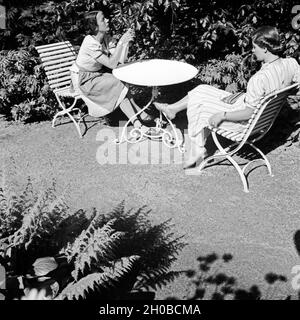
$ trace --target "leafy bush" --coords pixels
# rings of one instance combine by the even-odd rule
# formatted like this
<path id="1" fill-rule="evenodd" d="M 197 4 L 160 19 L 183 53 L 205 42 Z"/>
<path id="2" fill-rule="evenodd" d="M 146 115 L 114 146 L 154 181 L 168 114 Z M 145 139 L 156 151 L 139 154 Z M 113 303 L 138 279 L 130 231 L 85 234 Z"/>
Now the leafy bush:
<path id="1" fill-rule="evenodd" d="M 208 66 L 200 78 L 208 83 L 212 81 L 223 88 L 230 84 L 229 91 L 234 91 L 243 89 L 249 76 L 256 68 L 255 64 L 251 64 L 251 35 L 254 29 L 264 24 L 275 25 L 280 28 L 282 39 L 285 43 L 284 53 L 299 58 L 299 31 L 293 30 L 291 24 L 293 3 L 287 0 L 252 0 L 226 1 L 222 0 L 210 1 L 172 0 L 167 1 L 159 0 L 127 0 L 123 1 L 103 0 L 74 0 L 54 1 L 32 0 L 6 0 L 5 4 L 7 8 L 7 29 L 0 32 L 0 44 L 3 49 L 16 49 L 25 48 L 32 54 L 33 46 L 55 42 L 68 40 L 77 47 L 81 45 L 84 35 L 88 32 L 86 20 L 87 13 L 101 9 L 110 19 L 112 32 L 117 39 L 129 26 L 134 26 L 136 30 L 136 38 L 129 52 L 132 60 L 152 58 L 162 58 L 183 60 L 201 67 L 208 61 Z M 55 111 L 54 104 L 49 102 L 49 96 L 40 91 L 35 93 L 34 86 L 30 86 L 29 93 L 25 92 L 25 99 L 18 93 L 18 89 L 11 87 L 2 94 L 2 107 L 8 115 L 12 114 L 13 119 L 33 120 L 39 116 L 47 118 Z M 31 83 L 31 79 L 26 80 L 31 74 L 20 75 L 15 72 L 7 76 L 23 78 L 21 88 L 26 88 L 24 82 Z M 237 65 L 240 53 L 246 61 L 246 67 L 240 69 Z M 209 67 L 213 69 L 214 79 L 210 80 L 208 75 Z M 238 76 L 237 82 L 229 83 L 230 79 L 234 79 L 234 75 Z M 222 63 L 223 57 L 230 55 L 226 62 Z M 225 74 L 219 77 L 217 73 L 219 69 Z M 39 60 L 35 60 L 37 69 Z M 234 62 L 235 70 L 231 69 Z M 47 111 L 49 105 L 53 107 Z M 31 95 L 30 90 L 34 91 Z"/>
<path id="2" fill-rule="evenodd" d="M 224 60 L 219 60 L 215 59 L 209 60 L 204 66 L 200 67 L 200 71 L 197 77 L 201 82 L 211 85 L 217 86 L 224 90 L 232 92 L 245 91 L 249 79 L 255 70 L 255 63 L 249 57 L 243 58 L 242 55 L 230 54 L 231 55 L 226 55 Z"/>
<path id="3" fill-rule="evenodd" d="M 133 49 L 134 59 L 145 57 L 160 57 L 164 56 L 175 59 L 183 59 L 195 63 L 214 57 L 222 56 L 232 51 L 239 53 L 245 53 L 251 46 L 251 33 L 253 29 L 263 24 L 276 24 L 287 41 L 286 50 L 290 55 L 298 51 L 297 40 L 299 36 L 291 26 L 291 10 L 294 4 L 289 1 L 276 0 L 272 1 L 266 0 L 239 0 L 234 2 L 221 0 L 211 1 L 171 0 L 167 1 L 159 0 L 136 1 L 132 0 L 119 1 L 105 0 L 81 0 L 47 1 L 37 0 L 21 1 L 11 0 L 6 3 L 8 14 L 8 28 L 0 34 L 2 49 L 14 48 L 48 43 L 61 40 L 69 40 L 74 44 L 80 44 L 86 31 L 85 17 L 88 12 L 101 9 L 111 18 L 111 28 L 114 33 L 121 33 L 129 26 L 134 26 L 137 31 L 137 38 Z"/>
<path id="4" fill-rule="evenodd" d="M 31 288 L 45 289 L 52 298 L 61 299 L 120 299 L 128 298 L 130 294 L 141 292 L 160 287 L 175 279 L 181 273 L 170 271 L 171 265 L 179 252 L 185 245 L 181 237 L 175 237 L 171 231 L 170 220 L 153 226 L 148 217 L 150 211 L 144 207 L 137 210 L 125 211 L 124 202 L 107 215 L 99 213 L 94 209 L 89 215 L 83 210 L 79 210 L 75 213 L 71 212 L 65 202 L 64 197 L 57 195 L 55 183 L 43 192 L 36 192 L 29 178 L 24 190 L 20 192 L 15 191 L 16 187 L 6 180 L 2 171 L 0 191 L 0 263 L 6 266 L 7 288 L 4 292 L 7 299 L 19 298 L 24 295 L 24 289 L 20 288 L 18 279 L 22 279 L 26 293 Z"/>
<path id="5" fill-rule="evenodd" d="M 36 119 L 45 119 L 50 118 L 55 110 L 56 101 L 49 87 L 45 82 L 45 77 L 43 69 L 39 63 L 39 59 L 26 50 L 14 50 L 10 51 L 0 51 L 0 113 L 5 114 L 8 118 L 12 118 L 17 121 L 25 121 L 33 118 Z"/>

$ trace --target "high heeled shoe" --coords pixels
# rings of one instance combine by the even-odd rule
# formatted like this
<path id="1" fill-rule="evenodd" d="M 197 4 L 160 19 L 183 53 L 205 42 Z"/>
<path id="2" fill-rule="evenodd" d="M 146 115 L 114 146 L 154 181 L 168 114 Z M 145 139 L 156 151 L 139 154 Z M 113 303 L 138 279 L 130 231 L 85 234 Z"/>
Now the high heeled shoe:
<path id="1" fill-rule="evenodd" d="M 146 116 L 142 118 L 143 117 L 139 116 L 139 119 L 142 124 L 148 127 L 154 127 L 156 124 L 156 118 L 155 118 L 152 116 L 148 114 Z"/>
<path id="2" fill-rule="evenodd" d="M 140 119 L 136 118 L 137 119 L 133 120 L 132 125 L 133 123 L 134 128 L 140 130 L 140 133 L 143 134 L 147 133 L 150 129 L 150 127 L 143 125 Z M 138 124 L 137 122 L 138 120 Z"/>
<path id="3" fill-rule="evenodd" d="M 189 157 L 185 162 L 183 166 L 183 168 L 184 170 L 192 168 L 199 165 L 208 155 L 206 149 L 204 148 L 200 148 L 203 149 L 202 151 L 194 155 Z"/>

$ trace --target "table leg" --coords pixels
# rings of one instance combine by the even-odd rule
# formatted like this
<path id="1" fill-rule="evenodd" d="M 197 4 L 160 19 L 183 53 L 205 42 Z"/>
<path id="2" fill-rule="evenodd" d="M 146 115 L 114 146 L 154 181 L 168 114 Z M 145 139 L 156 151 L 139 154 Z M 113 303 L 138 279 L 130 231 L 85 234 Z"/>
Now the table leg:
<path id="1" fill-rule="evenodd" d="M 135 119 L 144 111 L 151 105 L 155 97 L 156 92 L 157 92 L 155 88 L 153 88 L 151 98 L 149 102 L 138 112 L 134 115 L 128 120 L 123 128 L 120 139 L 115 139 L 115 143 L 119 144 L 125 142 L 132 143 L 136 143 L 140 141 L 144 138 L 151 137 L 148 134 L 151 128 L 145 132 L 142 130 L 138 128 L 133 128 L 129 133 L 129 138 L 126 133 L 128 125 L 130 125 L 134 119 Z"/>
<path id="2" fill-rule="evenodd" d="M 136 128 L 130 130 L 129 135 L 126 134 L 127 128 L 129 124 L 131 124 L 134 119 L 149 107 L 157 96 L 157 87 L 153 87 L 150 101 L 137 113 L 129 119 L 123 128 L 120 139 L 116 139 L 115 143 L 119 144 L 124 142 L 135 143 L 139 142 L 145 138 L 149 138 L 155 140 L 161 139 L 166 146 L 170 148 L 175 148 L 177 147 L 180 152 L 184 154 L 185 150 L 183 144 L 183 140 L 180 140 L 176 131 L 174 125 L 170 119 L 166 115 L 160 111 L 160 115 L 159 119 L 157 119 L 155 127 L 151 127 L 146 131 L 140 130 L 142 129 Z M 174 137 L 171 132 L 163 128 L 163 123 L 162 114 L 166 118 L 172 129 Z"/>
<path id="3" fill-rule="evenodd" d="M 163 131 L 162 136 L 162 140 L 165 145 L 170 148 L 175 148 L 177 147 L 180 152 L 183 153 L 185 152 L 185 149 L 183 141 L 179 139 L 177 132 L 174 125 L 170 119 L 164 113 L 160 111 L 160 119 L 162 114 L 163 114 L 170 125 L 172 129 L 173 133 L 175 137 L 175 141 L 174 143 L 174 138 L 172 134 L 168 131 L 167 130 L 161 129 Z"/>

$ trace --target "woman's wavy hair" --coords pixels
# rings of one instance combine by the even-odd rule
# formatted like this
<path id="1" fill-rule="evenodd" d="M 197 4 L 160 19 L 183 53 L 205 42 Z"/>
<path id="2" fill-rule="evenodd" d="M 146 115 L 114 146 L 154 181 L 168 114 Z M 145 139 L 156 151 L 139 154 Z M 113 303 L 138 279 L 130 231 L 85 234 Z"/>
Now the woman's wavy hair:
<path id="1" fill-rule="evenodd" d="M 100 12 L 102 12 L 104 16 L 105 17 L 109 17 L 109 13 L 108 10 L 106 10 L 102 8 L 102 9 L 97 10 L 88 12 L 85 15 L 85 19 L 87 31 L 91 32 L 89 33 L 95 34 L 98 32 L 97 19 L 97 14 Z"/>
<path id="2" fill-rule="evenodd" d="M 88 32 L 92 34 L 96 34 L 98 29 L 97 24 L 97 19 L 96 19 L 98 11 L 93 11 L 85 14 L 85 23 L 86 21 L 85 27 L 87 31 Z"/>
<path id="3" fill-rule="evenodd" d="M 257 45 L 262 48 L 266 48 L 269 51 L 274 54 L 281 54 L 283 50 L 279 33 L 276 27 L 268 26 L 262 26 L 256 30 L 252 36 L 252 41 Z"/>

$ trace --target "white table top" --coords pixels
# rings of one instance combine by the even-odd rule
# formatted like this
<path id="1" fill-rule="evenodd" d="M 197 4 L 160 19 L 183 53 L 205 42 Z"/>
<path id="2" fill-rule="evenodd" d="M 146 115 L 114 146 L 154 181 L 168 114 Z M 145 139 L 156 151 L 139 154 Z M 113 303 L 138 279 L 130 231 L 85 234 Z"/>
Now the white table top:
<path id="1" fill-rule="evenodd" d="M 145 86 L 162 86 L 175 84 L 187 81 L 191 79 L 197 75 L 198 71 L 195 67 L 187 63 L 172 60 L 156 59 L 149 60 L 139 61 L 120 66 L 113 70 L 113 75 L 120 80 L 131 84 Z"/>

